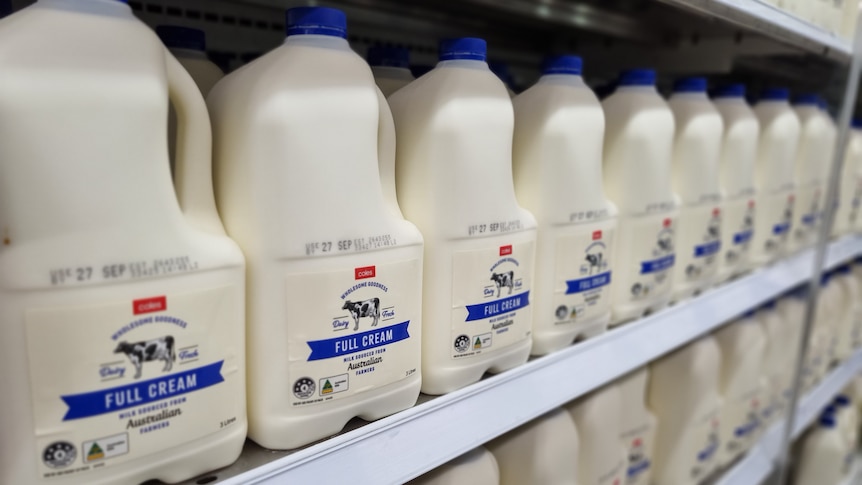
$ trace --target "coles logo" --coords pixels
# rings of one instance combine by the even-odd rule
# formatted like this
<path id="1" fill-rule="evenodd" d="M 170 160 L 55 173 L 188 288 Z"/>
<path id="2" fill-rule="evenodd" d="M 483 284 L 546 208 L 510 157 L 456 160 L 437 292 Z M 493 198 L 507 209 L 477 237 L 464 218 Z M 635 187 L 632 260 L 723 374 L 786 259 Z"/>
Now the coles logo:
<path id="1" fill-rule="evenodd" d="M 593 241 L 600 240 L 602 237 L 602 232 L 601 230 L 597 230 L 592 233 L 592 239 Z"/>
<path id="2" fill-rule="evenodd" d="M 663 220 L 663 227 L 668 228 L 666 227 L 670 227 L 672 223 L 672 219 L 668 218 L 667 218 Z"/>
<path id="3" fill-rule="evenodd" d="M 720 215 L 720 208 L 716 207 L 713 210 L 712 214 L 715 218 L 716 217 Z"/>
<path id="4" fill-rule="evenodd" d="M 363 267 L 355 268 L 355 278 L 356 280 L 368 278 L 372 278 L 376 276 L 376 266 L 367 266 Z"/>
<path id="5" fill-rule="evenodd" d="M 499 247 L 499 255 L 502 256 L 511 255 L 513 251 L 512 245 L 508 245 L 504 246 Z"/>
<path id="6" fill-rule="evenodd" d="M 163 311 L 167 309 L 166 296 L 160 296 L 142 299 L 133 300 L 133 314 L 136 315 L 157 312 Z"/>
<path id="7" fill-rule="evenodd" d="M 754 208 L 755 206 L 755 201 L 753 200 L 749 200 L 748 205 L 749 208 Z"/>

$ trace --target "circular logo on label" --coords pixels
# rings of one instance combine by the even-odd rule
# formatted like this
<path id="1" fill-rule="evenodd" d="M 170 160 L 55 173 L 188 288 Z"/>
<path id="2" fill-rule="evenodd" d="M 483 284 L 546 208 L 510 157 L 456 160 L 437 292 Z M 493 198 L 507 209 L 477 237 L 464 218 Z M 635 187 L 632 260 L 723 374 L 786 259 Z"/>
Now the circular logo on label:
<path id="1" fill-rule="evenodd" d="M 58 441 L 47 446 L 43 452 L 43 462 L 48 466 L 52 468 L 62 468 L 71 464 L 75 461 L 77 453 L 75 446 L 71 443 L 64 441 Z"/>
<path id="2" fill-rule="evenodd" d="M 315 390 L 315 383 L 313 379 L 307 377 L 303 377 L 296 381 L 293 387 L 293 392 L 296 397 L 300 399 L 305 399 L 313 395 Z"/>
<path id="3" fill-rule="evenodd" d="M 454 342 L 454 347 L 457 352 L 462 353 L 469 349 L 470 343 L 470 337 L 466 335 L 459 335 Z"/>
<path id="4" fill-rule="evenodd" d="M 559 305 L 561 306 L 558 306 L 555 312 L 556 318 L 559 320 L 563 320 L 567 318 L 569 314 L 568 307 L 564 305 Z"/>

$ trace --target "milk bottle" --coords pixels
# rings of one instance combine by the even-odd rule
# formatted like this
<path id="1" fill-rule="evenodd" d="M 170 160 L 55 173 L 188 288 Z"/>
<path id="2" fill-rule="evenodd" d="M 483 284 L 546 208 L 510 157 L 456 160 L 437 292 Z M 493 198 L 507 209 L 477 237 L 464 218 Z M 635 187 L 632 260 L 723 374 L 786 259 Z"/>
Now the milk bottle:
<path id="1" fill-rule="evenodd" d="M 744 272 L 749 266 L 749 253 L 756 215 L 754 180 L 754 170 L 760 131 L 760 126 L 757 118 L 745 100 L 745 85 L 733 84 L 719 89 L 714 95 L 713 104 L 722 117 L 724 124 L 724 134 L 720 150 L 719 179 L 724 198 L 721 210 L 722 229 L 722 241 L 717 282 L 721 283 Z"/>
<path id="2" fill-rule="evenodd" d="M 174 25 L 161 25 L 156 27 L 156 32 L 165 45 L 189 73 L 205 98 L 214 85 L 225 76 L 222 70 L 206 57 L 206 43 L 204 30 Z"/>
<path id="3" fill-rule="evenodd" d="M 479 380 L 486 371 L 500 372 L 524 363 L 530 353 L 532 316 L 531 296 L 536 233 L 535 217 L 518 205 L 513 188 L 511 151 L 514 121 L 512 105 L 503 85 L 485 64 L 486 44 L 482 39 L 462 38 L 441 43 L 441 60 L 433 70 L 389 97 L 397 132 L 397 194 L 404 216 L 419 227 L 426 240 L 423 316 L 430 324 L 423 329 L 422 391 L 431 394 L 443 394 Z"/>
<path id="4" fill-rule="evenodd" d="M 795 291 L 779 300 L 776 304 L 766 304 L 760 313 L 760 320 L 767 332 L 768 346 L 765 365 L 767 369 L 767 375 L 771 376 L 770 391 L 776 405 L 774 417 L 778 417 L 778 413 L 786 410 L 791 396 L 797 355 L 803 331 L 805 308 L 808 296 L 807 286 L 804 285 Z M 804 363 L 803 375 L 813 372 L 808 365 Z"/>
<path id="5" fill-rule="evenodd" d="M 849 395 L 845 394 L 840 394 L 834 399 L 834 404 L 837 410 L 837 422 L 838 426 L 845 438 L 850 452 L 854 452 L 858 443 L 859 429 L 859 421 L 858 410 L 853 405 Z M 852 461 L 852 454 L 850 458 Z"/>
<path id="6" fill-rule="evenodd" d="M 515 125 L 513 148 L 513 166 L 516 194 L 519 202 L 534 214 L 539 223 L 534 304 L 535 311 L 532 354 L 541 355 L 566 347 L 577 337 L 592 336 L 605 331 L 610 319 L 611 249 L 614 243 L 615 209 L 605 198 L 602 186 L 602 142 L 604 135 L 604 117 L 600 102 L 580 77 L 581 59 L 574 56 L 560 56 L 546 60 L 542 79 L 514 99 Z"/>
<path id="7" fill-rule="evenodd" d="M 862 202 L 862 119 L 854 119 L 852 123 L 841 174 L 838 198 L 838 205 L 832 230 L 833 237 L 844 235 L 855 231 L 862 221 L 859 215 L 859 209 Z"/>
<path id="8" fill-rule="evenodd" d="M 822 274 L 821 283 L 821 290 L 816 305 L 814 320 L 811 337 L 808 343 L 808 350 L 806 370 L 803 374 L 803 389 L 810 390 L 825 375 L 832 361 L 837 344 L 837 337 L 834 327 L 834 320 L 836 316 L 836 307 L 840 305 L 840 301 L 836 301 L 836 297 L 840 298 L 840 294 L 836 294 L 835 290 L 839 289 L 837 285 L 830 282 L 831 274 Z"/>
<path id="9" fill-rule="evenodd" d="M 816 242 L 819 222 L 822 218 L 822 206 L 823 190 L 832 158 L 835 134 L 830 127 L 831 121 L 818 105 L 820 97 L 810 94 L 797 97 L 794 110 L 801 123 L 801 129 L 795 164 L 795 184 L 796 188 L 795 211 L 795 219 L 792 236 L 788 244 L 791 251 L 798 251 L 811 246 Z"/>
<path id="10" fill-rule="evenodd" d="M 646 406 L 646 394 L 649 375 L 649 369 L 645 367 L 631 373 L 617 381 L 621 395 L 622 411 L 620 425 L 620 438 L 626 453 L 627 464 L 626 485 L 647 485 L 651 483 L 655 431 L 657 424 L 656 418 Z"/>
<path id="11" fill-rule="evenodd" d="M 716 332 L 715 337 L 721 352 L 721 365 L 719 386 L 722 405 L 720 417 L 720 435 L 722 444 L 718 456 L 719 466 L 726 466 L 747 451 L 757 435 L 757 429 L 761 423 L 761 410 L 764 396 L 761 377 L 763 370 L 764 355 L 767 347 L 766 332 L 753 310 L 737 321 L 727 325 Z"/>
<path id="12" fill-rule="evenodd" d="M 493 454 L 483 447 L 479 447 L 409 482 L 409 485 L 500 485 L 498 466 Z"/>
<path id="13" fill-rule="evenodd" d="M 673 189 L 681 201 L 677 231 L 677 260 L 674 267 L 672 300 L 679 301 L 698 294 L 714 282 L 718 270 L 722 237 L 721 191 L 719 183 L 719 159 L 724 129 L 722 117 L 707 97 L 705 77 L 683 78 L 675 83 L 674 92 L 668 102 L 675 119 L 675 131 L 672 172 Z"/>
<path id="14" fill-rule="evenodd" d="M 566 406 L 576 425 L 580 441 L 578 461 L 578 485 L 622 485 L 627 473 L 627 454 L 619 439 L 622 407 L 620 388 L 615 384 L 610 384 Z"/>
<path id="15" fill-rule="evenodd" d="M 860 304 L 859 297 L 860 291 L 857 280 L 853 275 L 850 265 L 845 265 L 837 269 L 834 281 L 841 291 L 841 306 L 836 313 L 838 317 L 836 322 L 837 334 L 836 356 L 838 360 L 845 360 L 851 356 L 856 347 L 855 342 L 860 339 L 858 322 L 860 311 Z"/>
<path id="16" fill-rule="evenodd" d="M 698 484 L 718 466 L 717 457 L 720 446 L 720 430 L 719 426 L 720 410 L 719 379 L 721 360 L 719 348 L 712 336 L 706 336 L 652 363 L 648 397 L 649 406 L 658 418 L 655 446 L 655 468 L 652 484 L 657 485 L 675 485 Z"/>
<path id="17" fill-rule="evenodd" d="M 309 7 L 287 11 L 287 40 L 279 47 L 226 77 L 214 88 L 208 99 L 215 127 L 215 170 L 219 207 L 229 233 L 238 241 L 249 261 L 248 281 L 249 389 L 250 437 L 266 448 L 294 448 L 338 432 L 353 416 L 373 420 L 412 406 L 418 396 L 420 359 L 422 239 L 418 231 L 388 207 L 378 173 L 378 158 L 391 147 L 377 147 L 381 130 L 391 129 L 385 100 L 375 85 L 369 66 L 347 46 L 345 15 L 336 9 Z M 313 200 L 325 210 L 322 214 L 308 209 Z"/>
<path id="18" fill-rule="evenodd" d="M 387 97 L 402 87 L 410 83 L 415 79 L 409 68 L 409 51 L 404 47 L 373 46 L 368 49 L 367 58 L 372 70 L 376 84 L 380 89 L 383 95 Z"/>
<path id="19" fill-rule="evenodd" d="M 781 88 L 773 88 L 765 91 L 760 101 L 754 106 L 754 111 L 758 118 L 761 126 L 761 133 L 755 170 L 755 182 L 757 215 L 750 258 L 753 265 L 757 266 L 770 263 L 783 254 L 793 220 L 794 206 L 794 175 L 795 159 L 800 131 L 800 121 L 788 103 L 789 91 Z"/>
<path id="20" fill-rule="evenodd" d="M 837 425 L 835 416 L 826 412 L 820 419 L 817 427 L 803 437 L 800 448 L 800 455 L 796 461 L 797 462 L 794 485 L 815 485 L 838 484 L 844 479 L 847 469 L 845 462 L 847 445 Z"/>
<path id="21" fill-rule="evenodd" d="M 500 470 L 500 485 L 541 484 L 570 485 L 583 485 L 578 480 L 579 437 L 577 429 L 568 412 L 562 409 L 556 409 L 484 445 L 494 454 Z"/>
<path id="22" fill-rule="evenodd" d="M 42 0 L 0 21 L 4 70 L 0 91 L 3 115 L 15 120 L 0 130 L 0 190 L 4 201 L 0 206 L 0 365 L 7 370 L 0 375 L 0 484 L 72 484 L 139 483 L 153 478 L 172 483 L 230 464 L 239 456 L 245 437 L 244 262 L 239 248 L 225 235 L 214 204 L 211 181 L 211 133 L 204 100 L 188 74 L 146 25 L 137 20 L 125 2 L 104 0 Z M 167 146 L 168 97 L 177 108 L 180 129 L 175 186 L 171 182 Z M 59 41 L 46 40 L 47 31 Z"/>
<path id="23" fill-rule="evenodd" d="M 619 210 L 618 228 L 613 256 L 615 272 L 611 285 L 612 297 L 612 324 L 618 324 L 664 307 L 670 299 L 672 274 L 675 256 L 677 204 L 671 186 L 671 165 L 674 129 L 673 114 L 655 88 L 655 70 L 632 70 L 622 73 L 616 91 L 602 102 L 607 127 L 604 145 L 604 185 L 606 194 Z"/>

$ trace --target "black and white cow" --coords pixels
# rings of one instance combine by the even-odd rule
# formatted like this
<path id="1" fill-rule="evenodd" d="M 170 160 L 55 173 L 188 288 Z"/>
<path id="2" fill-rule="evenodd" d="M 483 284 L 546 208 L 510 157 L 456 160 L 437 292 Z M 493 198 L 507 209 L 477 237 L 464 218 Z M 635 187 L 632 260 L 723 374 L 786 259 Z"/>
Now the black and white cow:
<path id="1" fill-rule="evenodd" d="M 586 254 L 585 259 L 589 264 L 589 273 L 590 275 L 594 274 L 594 271 L 601 271 L 601 267 L 603 262 L 603 253 L 598 253 L 594 254 Z"/>
<path id="2" fill-rule="evenodd" d="M 141 377 L 142 366 L 144 362 L 156 361 L 161 360 L 165 362 L 162 372 L 167 372 L 171 370 L 173 362 L 177 359 L 174 349 L 174 338 L 169 335 L 159 338 L 141 342 L 129 343 L 124 341 L 119 343 L 114 353 L 124 353 L 135 368 L 136 372 L 134 378 L 137 379 Z"/>
<path id="3" fill-rule="evenodd" d="M 380 316 L 380 302 L 379 298 L 372 298 L 367 300 L 356 302 L 354 302 L 347 300 L 341 309 L 349 311 L 355 322 L 354 332 L 359 329 L 359 319 L 363 317 L 369 317 L 373 318 L 372 327 L 376 327 Z"/>
<path id="4" fill-rule="evenodd" d="M 657 245 L 660 251 L 667 253 L 673 252 L 673 242 L 670 236 L 666 237 L 662 237 L 657 240 Z"/>
<path id="5" fill-rule="evenodd" d="M 499 297 L 503 287 L 508 287 L 508 294 L 512 293 L 514 286 L 514 272 L 512 271 L 502 273 L 492 273 L 490 280 L 495 282 L 497 290 L 497 297 Z"/>

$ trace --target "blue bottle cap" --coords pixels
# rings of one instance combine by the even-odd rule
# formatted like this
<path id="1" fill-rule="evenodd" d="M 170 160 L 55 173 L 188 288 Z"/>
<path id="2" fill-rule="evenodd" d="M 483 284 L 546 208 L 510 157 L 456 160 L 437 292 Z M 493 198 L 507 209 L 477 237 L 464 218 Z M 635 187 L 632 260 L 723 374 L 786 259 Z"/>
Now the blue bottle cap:
<path id="1" fill-rule="evenodd" d="M 621 73 L 619 79 L 618 86 L 654 86 L 656 82 L 656 71 L 653 69 L 629 69 L 631 70 L 626 70 Z"/>
<path id="2" fill-rule="evenodd" d="M 343 38 L 347 38 L 347 23 L 345 14 L 341 10 L 325 7 L 297 7 L 286 10 L 286 32 L 287 36 L 298 35 L 323 35 Z"/>
<path id="3" fill-rule="evenodd" d="M 829 428 L 834 428 L 836 425 L 836 421 L 834 416 L 830 415 L 822 415 L 819 422 L 822 427 Z"/>
<path id="4" fill-rule="evenodd" d="M 742 318 L 747 318 L 745 319 L 752 318 L 757 314 L 756 309 L 751 309 L 742 314 Z"/>
<path id="5" fill-rule="evenodd" d="M 828 285 L 831 278 L 831 273 L 823 273 L 821 277 L 821 286 L 825 286 Z"/>
<path id="6" fill-rule="evenodd" d="M 580 75 L 582 74 L 582 68 L 583 64 L 582 60 L 579 56 L 571 55 L 560 55 L 546 58 L 543 63 L 542 70 L 542 74 L 557 74 Z"/>
<path id="7" fill-rule="evenodd" d="M 409 67 L 409 49 L 401 47 L 379 46 L 373 46 L 368 49 L 367 58 L 369 65 L 374 66 L 379 66 L 405 68 Z"/>
<path id="8" fill-rule="evenodd" d="M 842 394 L 840 394 L 835 398 L 834 403 L 836 407 L 841 408 L 849 406 L 851 403 L 849 396 Z"/>
<path id="9" fill-rule="evenodd" d="M 835 270 L 836 273 L 844 275 L 849 274 L 850 274 L 852 270 L 850 265 L 842 265 Z"/>
<path id="10" fill-rule="evenodd" d="M 480 38 L 465 37 L 463 38 L 447 39 L 440 42 L 439 49 L 439 60 L 443 61 L 448 60 L 472 60 L 485 61 L 487 56 L 487 44 L 485 40 Z"/>
<path id="11" fill-rule="evenodd" d="M 731 84 L 722 86 L 716 89 L 713 94 L 713 98 L 744 98 L 746 93 L 746 88 L 744 84 L 739 83 L 735 84 Z"/>
<path id="12" fill-rule="evenodd" d="M 203 30 L 181 26 L 169 25 L 160 25 L 156 27 L 155 31 L 166 47 L 170 48 L 187 49 L 201 51 L 206 51 L 205 34 Z"/>
<path id="13" fill-rule="evenodd" d="M 851 127 L 857 129 L 862 129 L 862 118 L 853 118 L 851 122 Z M 857 257 L 857 262 L 862 262 L 862 257 L 858 258 Z"/>
<path id="14" fill-rule="evenodd" d="M 788 88 L 774 87 L 765 89 L 761 97 L 761 101 L 775 101 L 773 100 L 784 101 L 789 100 L 790 92 Z"/>
<path id="15" fill-rule="evenodd" d="M 806 93 L 797 96 L 794 101 L 794 104 L 799 105 L 809 105 L 820 106 L 820 99 L 819 95 L 812 93 Z"/>
<path id="16" fill-rule="evenodd" d="M 767 301 L 762 304 L 761 308 L 764 310 L 770 310 L 775 309 L 777 300 L 773 299 Z"/>
<path id="17" fill-rule="evenodd" d="M 688 77 L 679 79 L 675 82 L 673 91 L 676 93 L 705 93 L 707 88 L 707 80 L 703 77 Z"/>

